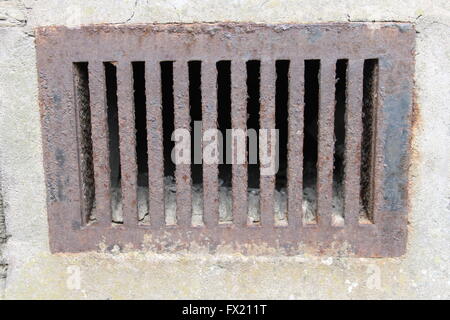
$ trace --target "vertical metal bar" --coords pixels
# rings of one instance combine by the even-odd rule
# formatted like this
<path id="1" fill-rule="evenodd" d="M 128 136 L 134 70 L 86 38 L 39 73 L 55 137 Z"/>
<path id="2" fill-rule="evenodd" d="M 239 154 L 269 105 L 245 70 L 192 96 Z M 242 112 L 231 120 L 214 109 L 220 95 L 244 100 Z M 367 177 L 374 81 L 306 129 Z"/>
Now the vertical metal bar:
<path id="1" fill-rule="evenodd" d="M 232 129 L 242 130 L 247 135 L 247 110 L 246 61 L 244 60 L 236 60 L 231 62 L 231 93 L 232 97 L 231 114 Z M 232 211 L 234 224 L 238 226 L 247 226 L 247 214 L 248 206 L 247 201 L 248 197 L 247 188 L 248 179 L 247 166 L 247 138 L 245 138 L 244 146 L 245 154 L 243 163 L 237 163 L 233 162 L 238 158 L 238 150 L 234 150 L 232 156 Z"/>
<path id="2" fill-rule="evenodd" d="M 318 155 L 317 171 L 318 169 L 317 190 L 318 202 L 317 206 L 318 224 L 322 226 L 327 226 L 331 225 L 333 171 L 334 145 L 334 123 L 335 79 L 335 60 L 322 60 L 320 70 L 319 98 Z"/>
<path id="3" fill-rule="evenodd" d="M 203 218 L 206 226 L 214 226 L 218 224 L 219 218 L 219 194 L 218 171 L 219 149 L 217 131 L 217 70 L 215 62 L 203 61 L 201 67 L 202 105 L 203 137 L 207 136 L 212 139 L 211 135 L 215 136 L 214 141 L 208 141 L 206 145 L 202 139 L 203 151 Z"/>
<path id="4" fill-rule="evenodd" d="M 148 162 L 149 206 L 150 223 L 153 227 L 157 228 L 164 225 L 164 163 L 163 146 L 162 109 L 161 76 L 160 64 L 156 61 L 145 61 L 145 68 L 146 95 L 147 107 L 147 130 Z"/>
<path id="5" fill-rule="evenodd" d="M 123 211 L 123 221 L 124 225 L 137 225 L 138 220 L 137 203 L 137 173 L 136 150 L 135 115 L 133 96 L 133 85 L 132 66 L 130 62 L 126 61 L 119 61 L 117 65 L 117 92 L 120 148 L 121 172 L 122 205 Z"/>
<path id="6" fill-rule="evenodd" d="M 106 96 L 105 73 L 102 61 L 91 61 L 88 65 L 91 115 L 91 123 L 93 151 L 93 158 L 95 182 L 95 195 L 96 203 L 95 216 L 99 225 L 104 226 L 111 225 L 112 220 L 111 201 L 111 188 L 109 158 L 109 135 Z"/>
<path id="7" fill-rule="evenodd" d="M 345 162 L 344 189 L 344 205 L 345 223 L 351 225 L 358 225 L 360 209 L 360 176 L 361 164 L 362 122 L 363 85 L 363 72 L 364 60 L 349 60 L 347 82 L 347 103 L 345 115 L 345 151 L 344 158 Z"/>
<path id="8" fill-rule="evenodd" d="M 177 163 L 175 175 L 176 183 L 176 206 L 177 224 L 181 226 L 191 226 L 192 206 L 192 193 L 191 164 L 190 166 L 191 157 L 190 153 L 191 147 L 191 141 L 190 137 L 183 137 L 186 141 L 182 142 L 188 147 L 184 151 L 189 153 L 188 155 L 184 155 L 189 161 L 189 163 Z M 189 87 L 189 82 L 188 65 L 187 61 L 179 60 L 181 61 L 175 61 L 173 65 L 174 85 L 174 126 L 175 130 L 183 129 L 190 133 L 190 122 Z"/>
<path id="9" fill-rule="evenodd" d="M 276 79 L 276 65 L 274 60 L 263 60 L 261 63 L 260 76 L 261 80 L 260 85 L 260 134 L 259 145 L 260 173 L 260 202 L 261 222 L 262 226 L 274 226 L 274 204 L 273 200 L 274 196 L 275 180 L 275 171 L 269 168 L 275 168 L 274 160 L 277 161 L 275 149 L 277 144 L 275 140 L 277 136 L 272 136 L 273 133 L 271 129 L 275 129 L 275 101 Z M 262 134 L 266 136 L 267 146 L 261 146 Z M 264 158 L 270 162 L 264 163 Z"/>
<path id="10" fill-rule="evenodd" d="M 303 147 L 304 107 L 304 64 L 303 60 L 293 59 L 290 63 L 289 79 L 288 120 L 288 185 L 288 220 L 289 226 L 294 228 L 301 225 L 303 216 L 302 202 L 303 178 Z"/>

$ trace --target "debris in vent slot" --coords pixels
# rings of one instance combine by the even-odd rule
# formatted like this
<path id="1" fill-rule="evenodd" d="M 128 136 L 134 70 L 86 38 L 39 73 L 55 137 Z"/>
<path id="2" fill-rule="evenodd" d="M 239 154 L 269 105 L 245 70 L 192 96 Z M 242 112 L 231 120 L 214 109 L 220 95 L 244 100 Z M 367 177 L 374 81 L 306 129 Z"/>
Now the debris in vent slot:
<path id="1" fill-rule="evenodd" d="M 248 219 L 250 224 L 254 223 L 258 223 L 261 221 L 260 220 L 259 200 L 260 196 L 259 189 L 249 188 L 248 191 Z"/>
<path id="2" fill-rule="evenodd" d="M 177 225 L 176 212 L 176 184 L 173 177 L 165 177 L 165 219 L 166 225 Z M 220 185 L 219 190 L 219 224 L 231 224 L 233 220 L 232 217 L 232 188 Z M 288 196 L 286 189 L 274 190 L 274 222 L 276 226 L 288 226 L 287 208 Z M 303 202 L 302 207 L 304 215 L 303 220 L 305 224 L 314 224 L 317 222 L 316 215 L 316 207 L 317 201 L 315 188 L 311 187 L 305 187 L 303 193 Z M 201 185 L 192 185 L 192 226 L 203 226 L 203 190 Z M 335 189 L 332 206 L 332 222 L 334 226 L 341 226 L 344 224 L 343 209 L 343 186 L 335 183 L 333 187 Z M 259 205 L 260 197 L 260 193 L 259 189 L 253 188 L 249 188 L 248 195 L 248 224 L 259 224 L 261 220 Z M 137 190 L 138 194 L 138 210 L 139 220 L 141 224 L 150 224 L 149 217 L 148 194 L 148 187 L 139 186 Z M 112 219 L 113 223 L 123 223 L 121 192 L 119 188 L 112 188 Z"/>
<path id="3" fill-rule="evenodd" d="M 203 209 L 203 189 L 201 185 L 195 184 L 192 187 L 192 225 L 195 226 L 202 226 L 203 224 L 203 213 L 202 215 Z"/>
<path id="4" fill-rule="evenodd" d="M 343 201 L 344 197 L 343 184 L 334 182 L 333 185 L 334 193 L 333 191 L 332 208 L 332 225 L 335 226 L 343 226 L 344 224 L 344 216 L 343 218 L 344 206 Z"/>
<path id="5" fill-rule="evenodd" d="M 148 218 L 149 216 L 148 211 L 148 187 L 138 186 L 137 192 L 138 206 L 138 220 L 142 223 L 147 223 Z M 120 188 L 114 186 L 111 193 L 112 199 L 112 219 L 113 223 L 123 223 L 122 200 Z"/>
<path id="6" fill-rule="evenodd" d="M 313 188 L 306 187 L 303 191 L 303 199 L 302 208 L 304 213 L 304 217 L 303 219 L 305 224 L 311 224 L 315 223 L 316 209 L 316 203 L 317 203 L 315 194 L 316 194 Z"/>
<path id="7" fill-rule="evenodd" d="M 274 206 L 274 211 L 275 213 L 274 218 L 274 222 L 276 226 L 286 226 L 288 225 L 287 214 L 287 192 L 285 188 L 280 189 L 282 190 L 275 190 L 274 199 L 275 199 Z"/>
<path id="8" fill-rule="evenodd" d="M 219 191 L 219 223 L 222 224 L 228 224 L 232 223 L 232 195 L 231 188 L 227 186 L 224 185 L 224 181 L 220 179 L 219 180 L 219 186 L 220 184 Z"/>
<path id="9" fill-rule="evenodd" d="M 176 225 L 177 221 L 176 220 L 176 186 L 174 178 L 171 176 L 166 176 L 168 177 L 164 177 L 164 185 L 165 191 L 164 195 L 165 211 L 165 219 L 166 225 Z"/>

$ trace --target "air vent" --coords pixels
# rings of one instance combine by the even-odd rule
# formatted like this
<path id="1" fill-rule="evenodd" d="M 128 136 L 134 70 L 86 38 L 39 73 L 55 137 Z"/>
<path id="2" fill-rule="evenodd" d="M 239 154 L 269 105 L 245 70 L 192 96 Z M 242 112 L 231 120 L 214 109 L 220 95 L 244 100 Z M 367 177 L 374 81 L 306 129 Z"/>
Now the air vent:
<path id="1" fill-rule="evenodd" d="M 410 24 L 349 23 L 310 25 L 203 24 L 181 25 L 101 25 L 76 28 L 40 27 L 36 38 L 47 186 L 51 247 L 53 252 L 78 252 L 116 245 L 163 252 L 201 248 L 214 252 L 223 247 L 246 254 L 274 253 L 290 255 L 304 252 L 366 256 L 399 256 L 406 251 L 407 221 L 407 172 L 413 85 L 413 53 L 415 32 Z"/>

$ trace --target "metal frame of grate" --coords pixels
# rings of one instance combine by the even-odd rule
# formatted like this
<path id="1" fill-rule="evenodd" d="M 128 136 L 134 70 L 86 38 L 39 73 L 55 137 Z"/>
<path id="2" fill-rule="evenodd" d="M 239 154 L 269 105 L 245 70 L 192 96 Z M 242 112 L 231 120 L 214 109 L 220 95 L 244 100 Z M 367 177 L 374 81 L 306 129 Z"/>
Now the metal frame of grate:
<path id="1" fill-rule="evenodd" d="M 76 28 L 58 27 L 41 27 L 36 30 L 36 40 L 43 136 L 51 248 L 53 252 L 76 252 L 99 249 L 99 245 L 141 248 L 162 252 L 202 247 L 212 252 L 223 246 L 245 254 L 279 252 L 287 255 L 308 252 L 319 254 L 345 254 L 369 257 L 402 255 L 406 249 L 407 223 L 407 173 L 413 94 L 414 46 L 415 32 L 411 24 L 399 23 L 348 23 L 305 25 L 228 24 L 211 24 L 94 25 Z M 189 165 L 177 165 L 176 170 L 177 226 L 166 226 L 164 222 L 164 205 L 160 61 L 173 61 L 175 128 L 190 128 L 188 78 L 187 63 L 192 60 L 201 60 L 203 131 L 217 126 L 216 61 L 231 60 L 231 119 L 233 128 L 246 129 L 246 80 L 245 63 L 249 60 L 261 60 L 261 85 L 260 128 L 275 128 L 275 60 L 289 60 L 288 151 L 288 225 L 274 226 L 273 210 L 274 176 L 261 176 L 261 224 L 255 228 L 247 225 L 247 164 L 237 164 L 232 166 L 232 204 L 233 224 L 218 224 L 219 215 L 218 166 L 213 164 L 203 165 L 203 184 L 206 191 L 203 203 L 204 227 L 191 226 L 191 174 Z M 305 225 L 302 219 L 302 182 L 304 61 L 308 59 L 321 59 L 320 73 L 317 198 L 317 224 Z M 96 222 L 87 224 L 84 218 L 81 188 L 77 120 L 72 67 L 74 62 L 88 62 L 96 209 Z M 363 68 L 365 59 L 379 59 L 375 132 L 373 142 L 372 223 L 360 224 L 360 175 L 362 122 Z M 145 61 L 149 181 L 150 225 L 139 225 L 137 211 L 137 171 L 134 123 L 132 61 Z M 335 227 L 331 222 L 334 135 L 333 130 L 336 59 L 348 59 L 344 197 L 344 225 Z M 105 86 L 103 65 L 104 61 L 114 61 L 117 68 L 117 87 L 122 185 L 123 225 L 111 224 L 111 195 Z"/>

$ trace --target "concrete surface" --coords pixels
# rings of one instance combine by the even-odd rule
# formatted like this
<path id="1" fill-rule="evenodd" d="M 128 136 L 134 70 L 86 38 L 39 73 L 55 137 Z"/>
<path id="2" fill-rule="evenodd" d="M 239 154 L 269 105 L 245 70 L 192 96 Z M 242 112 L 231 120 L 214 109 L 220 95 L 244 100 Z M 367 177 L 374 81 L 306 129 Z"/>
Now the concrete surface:
<path id="1" fill-rule="evenodd" d="M 2 294 L 5 287 L 6 278 L 7 274 L 7 264 L 6 259 L 3 254 L 4 249 L 7 239 L 5 220 L 5 217 L 3 207 L 3 202 L 1 184 L 0 186 L 0 294 Z M 1 173 L 0 171 L 0 175 L 1 177 Z"/>
<path id="2" fill-rule="evenodd" d="M 417 1 L 346 0 L 337 2 L 328 0 L 247 1 L 191 0 L 148 1 L 142 0 L 115 1 L 107 0 L 90 1 L 48 0 L 1 0 L 0 5 L 0 175 L 8 241 L 0 259 L 8 264 L 5 290 L 0 290 L 6 299 L 29 298 L 112 298 L 281 298 L 286 299 L 309 298 L 417 298 L 450 299 L 450 151 L 450 72 L 450 1 Z M 293 257 L 245 257 L 237 255 L 180 254 L 158 255 L 147 252 L 107 252 L 53 255 L 49 253 L 39 111 L 37 100 L 37 80 L 33 28 L 40 25 L 59 24 L 74 25 L 92 23 L 195 22 L 227 21 L 284 22 L 298 23 L 340 21 L 408 21 L 414 23 L 417 31 L 416 66 L 416 121 L 412 145 L 413 153 L 410 169 L 410 223 L 407 255 L 394 259 L 364 259 L 337 257 L 317 257 L 305 255 Z"/>

